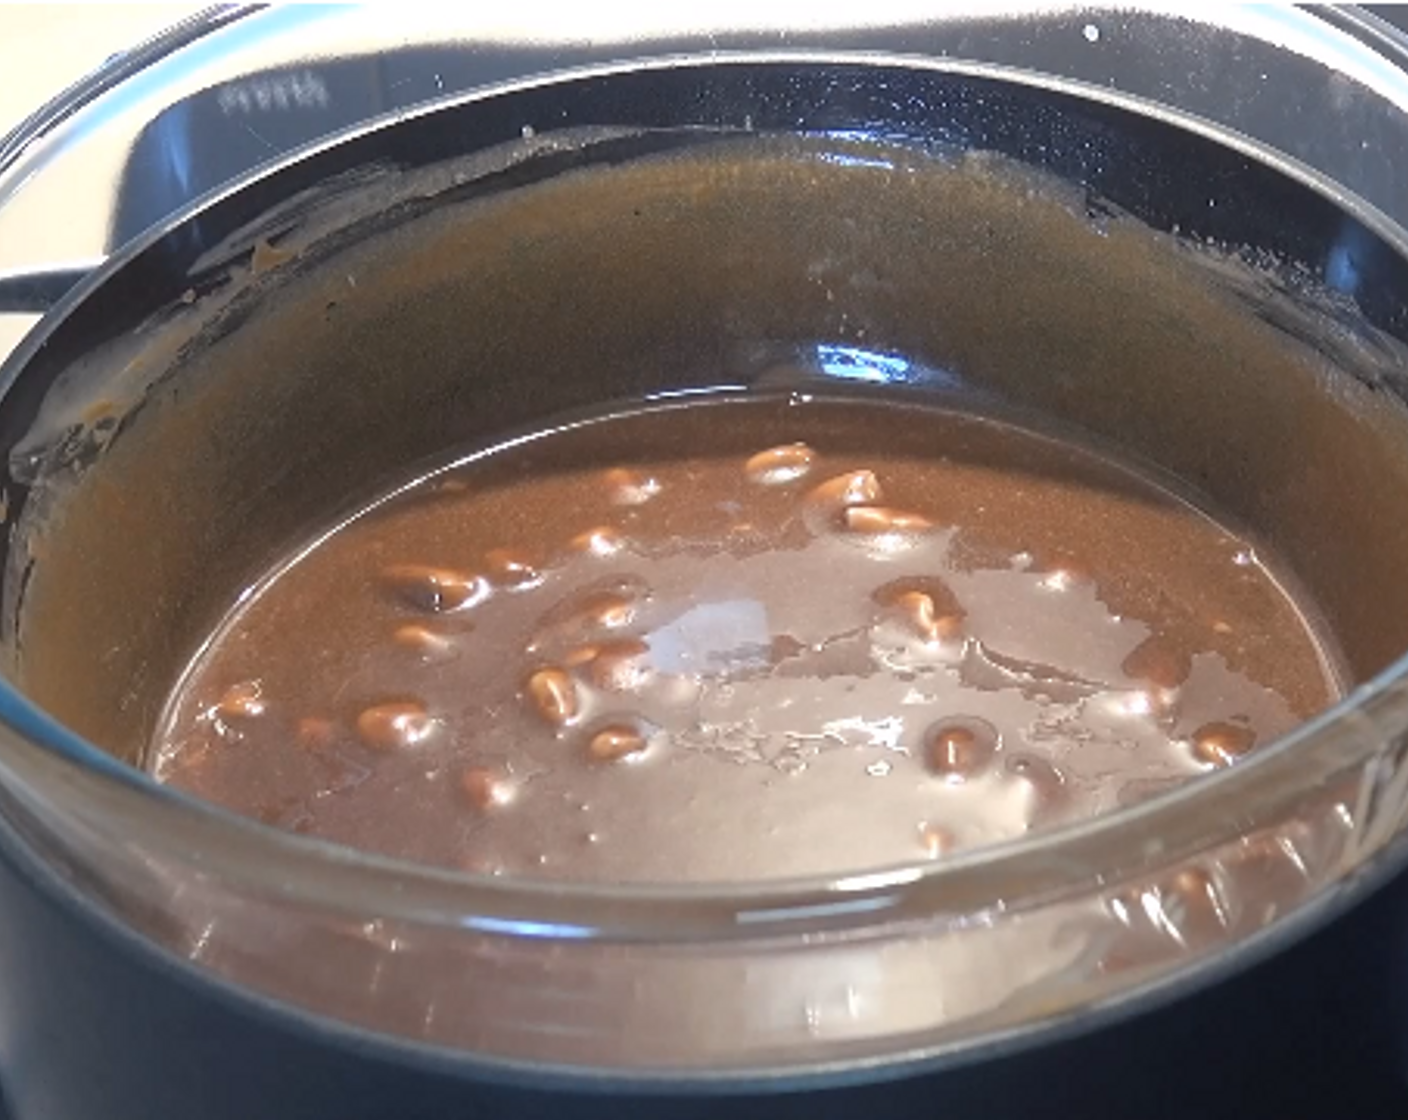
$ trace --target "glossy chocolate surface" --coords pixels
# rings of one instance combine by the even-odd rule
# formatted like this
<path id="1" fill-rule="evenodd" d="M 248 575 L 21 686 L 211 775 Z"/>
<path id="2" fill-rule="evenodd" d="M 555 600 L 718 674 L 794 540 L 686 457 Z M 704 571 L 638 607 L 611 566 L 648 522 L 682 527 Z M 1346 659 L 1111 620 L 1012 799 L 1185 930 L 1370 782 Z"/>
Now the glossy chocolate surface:
<path id="1" fill-rule="evenodd" d="M 797 395 L 622 412 L 542 434 L 422 477 L 314 542 L 240 604 L 194 663 L 168 710 L 153 753 L 162 779 L 271 823 L 384 853 L 491 874 L 615 881 L 741 880 L 857 871 L 945 853 L 1108 811 L 1237 760 L 1323 706 L 1335 691 L 1326 655 L 1305 616 L 1253 545 L 1145 475 L 1082 446 L 972 414 L 875 398 L 830 401 Z"/>

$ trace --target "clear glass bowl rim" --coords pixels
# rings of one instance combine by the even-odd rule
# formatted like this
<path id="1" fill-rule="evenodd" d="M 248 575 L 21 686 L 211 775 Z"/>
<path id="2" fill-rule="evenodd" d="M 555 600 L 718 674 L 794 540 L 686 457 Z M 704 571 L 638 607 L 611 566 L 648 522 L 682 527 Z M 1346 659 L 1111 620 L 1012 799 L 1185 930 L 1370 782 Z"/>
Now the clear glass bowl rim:
<path id="1" fill-rule="evenodd" d="M 1050 832 L 926 861 L 839 877 L 693 885 L 613 885 L 479 877 L 378 856 L 274 829 L 165 787 L 90 745 L 35 706 L 7 682 L 0 682 L 0 780 L 21 798 L 59 811 L 112 813 L 133 842 L 197 857 L 205 872 L 232 886 L 282 896 L 350 915 L 378 914 L 472 931 L 540 938 L 699 943 L 868 928 L 885 923 L 1035 907 L 1163 867 L 1287 818 L 1308 788 L 1362 764 L 1408 730 L 1407 653 L 1340 702 L 1238 765 L 1144 803 Z M 1245 137 L 1163 106 L 1061 78 L 951 59 L 929 60 L 936 67 L 1059 89 L 1161 117 L 1239 147 L 1353 209 L 1363 220 L 1408 256 L 1408 234 L 1387 216 L 1339 190 L 1324 177 Z M 346 131 L 292 153 L 195 202 L 117 253 L 64 298 L 0 369 L 0 393 L 68 312 L 161 234 L 232 192 L 349 135 Z M 233 18 L 228 6 L 204 12 L 142 48 L 154 54 L 179 47 L 204 20 L 212 28 Z M 452 95 L 411 111 L 414 115 L 506 91 L 502 87 Z M 364 123 L 356 132 L 391 127 L 410 114 L 404 111 Z M 69 93 L 82 98 L 103 87 L 101 72 Z M 712 62 L 768 60 L 762 52 L 713 56 Z M 561 81 L 584 73 L 573 69 L 521 84 Z M 774 57 L 792 62 L 809 56 L 786 51 Z M 46 109 L 61 120 L 62 98 Z M 21 128 L 43 131 L 38 115 Z M 14 148 L 18 130 L 0 148 Z"/>

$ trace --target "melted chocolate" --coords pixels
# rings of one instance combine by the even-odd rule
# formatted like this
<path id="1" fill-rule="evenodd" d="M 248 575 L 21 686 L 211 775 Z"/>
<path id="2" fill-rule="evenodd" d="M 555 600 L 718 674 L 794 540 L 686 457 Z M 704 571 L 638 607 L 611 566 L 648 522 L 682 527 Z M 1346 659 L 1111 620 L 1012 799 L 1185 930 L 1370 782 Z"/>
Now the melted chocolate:
<path id="1" fill-rule="evenodd" d="M 268 822 L 378 852 L 485 873 L 606 881 L 740 880 L 859 871 L 943 854 L 1097 814 L 1238 761 L 1335 697 L 1331 660 L 1283 577 L 1250 542 L 1147 476 L 1081 446 L 973 415 L 910 404 L 787 397 L 633 411 L 562 428 L 433 472 L 377 501 L 282 564 L 227 617 L 171 697 L 152 755 L 160 779 Z"/>

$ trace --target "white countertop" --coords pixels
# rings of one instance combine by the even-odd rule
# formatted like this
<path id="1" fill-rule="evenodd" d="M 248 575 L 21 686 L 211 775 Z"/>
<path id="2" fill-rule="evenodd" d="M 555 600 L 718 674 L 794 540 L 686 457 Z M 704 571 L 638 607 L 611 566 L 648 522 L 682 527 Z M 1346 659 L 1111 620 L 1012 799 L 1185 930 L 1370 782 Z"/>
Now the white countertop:
<path id="1" fill-rule="evenodd" d="M 102 63 L 109 56 L 144 40 L 202 7 L 191 4 L 100 5 L 96 4 L 0 4 L 0 134 L 9 130 L 31 111 Z"/>

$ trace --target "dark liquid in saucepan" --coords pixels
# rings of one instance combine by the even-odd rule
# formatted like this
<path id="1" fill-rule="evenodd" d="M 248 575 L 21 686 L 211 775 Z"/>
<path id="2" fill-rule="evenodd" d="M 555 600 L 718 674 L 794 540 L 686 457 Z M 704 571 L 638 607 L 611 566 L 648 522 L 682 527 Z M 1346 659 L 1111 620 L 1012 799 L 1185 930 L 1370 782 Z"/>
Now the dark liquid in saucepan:
<path id="1" fill-rule="evenodd" d="M 1303 610 L 1251 543 L 1142 473 L 1071 442 L 936 407 L 789 397 L 628 412 L 540 435 L 421 478 L 285 561 L 221 626 L 172 697 L 152 757 L 161 780 L 265 821 L 378 852 L 487 873 L 605 881 L 706 881 L 861 871 L 996 841 L 1107 811 L 1239 760 L 1334 698 L 1330 660 Z"/>

